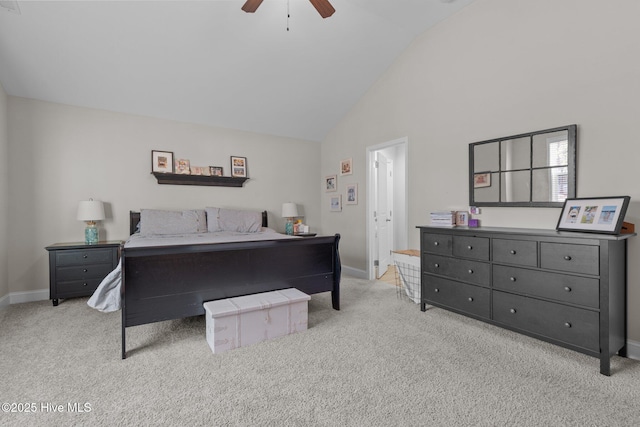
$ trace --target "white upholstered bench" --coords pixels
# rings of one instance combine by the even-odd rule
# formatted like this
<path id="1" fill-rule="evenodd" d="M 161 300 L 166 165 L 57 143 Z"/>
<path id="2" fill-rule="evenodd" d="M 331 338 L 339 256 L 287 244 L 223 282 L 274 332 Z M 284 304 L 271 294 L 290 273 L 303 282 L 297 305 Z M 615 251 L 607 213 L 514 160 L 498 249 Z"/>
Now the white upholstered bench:
<path id="1" fill-rule="evenodd" d="M 218 353 L 297 332 L 306 330 L 308 318 L 308 303 L 310 296 L 294 288 L 282 290 L 212 301 L 204 303 L 206 314 L 206 339 L 213 352 Z"/>

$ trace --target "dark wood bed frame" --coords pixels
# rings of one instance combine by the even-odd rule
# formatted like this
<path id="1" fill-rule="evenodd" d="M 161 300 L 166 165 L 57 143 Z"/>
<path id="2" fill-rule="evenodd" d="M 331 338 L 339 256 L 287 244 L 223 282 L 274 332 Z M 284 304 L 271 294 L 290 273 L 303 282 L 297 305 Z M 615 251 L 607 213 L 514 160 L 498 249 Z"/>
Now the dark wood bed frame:
<path id="1" fill-rule="evenodd" d="M 308 294 L 331 291 L 333 308 L 339 311 L 341 266 L 338 248 L 340 234 L 332 236 L 312 237 L 294 239 L 171 246 L 121 248 L 122 272 L 121 300 L 122 304 L 122 359 L 126 359 L 126 340 L 125 331 L 127 327 L 205 314 L 203 303 L 208 301 L 289 288 L 296 288 Z M 140 220 L 139 212 L 130 212 L 130 232 L 134 233 Z M 267 225 L 267 214 L 263 211 L 263 226 Z"/>

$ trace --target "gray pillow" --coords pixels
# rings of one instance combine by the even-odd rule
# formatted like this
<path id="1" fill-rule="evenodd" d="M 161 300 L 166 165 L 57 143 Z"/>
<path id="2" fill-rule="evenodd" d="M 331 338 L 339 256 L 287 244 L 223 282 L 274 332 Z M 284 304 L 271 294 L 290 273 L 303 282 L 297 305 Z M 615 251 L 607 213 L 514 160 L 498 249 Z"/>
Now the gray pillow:
<path id="1" fill-rule="evenodd" d="M 192 210 L 174 211 L 150 209 L 141 209 L 140 231 L 140 235 L 190 234 L 207 232 L 206 216 L 204 210 Z"/>
<path id="2" fill-rule="evenodd" d="M 247 232 L 257 232 L 261 230 L 262 224 L 262 213 L 254 211 L 217 208 L 206 207 L 208 230 L 210 232 L 222 231 Z"/>

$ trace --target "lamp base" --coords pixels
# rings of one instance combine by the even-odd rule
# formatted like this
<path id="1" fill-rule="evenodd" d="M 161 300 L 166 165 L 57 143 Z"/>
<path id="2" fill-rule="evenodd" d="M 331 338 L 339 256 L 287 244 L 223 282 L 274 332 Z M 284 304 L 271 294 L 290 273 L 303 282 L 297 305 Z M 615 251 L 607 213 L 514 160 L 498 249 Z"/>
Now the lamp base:
<path id="1" fill-rule="evenodd" d="M 288 235 L 293 235 L 294 233 L 294 229 L 293 218 L 288 218 L 285 227 L 285 233 Z"/>
<path id="2" fill-rule="evenodd" d="M 98 230 L 95 224 L 96 223 L 92 224 L 88 224 L 86 228 L 85 229 L 85 244 L 89 245 L 96 244 L 98 243 L 99 239 L 99 235 Z"/>

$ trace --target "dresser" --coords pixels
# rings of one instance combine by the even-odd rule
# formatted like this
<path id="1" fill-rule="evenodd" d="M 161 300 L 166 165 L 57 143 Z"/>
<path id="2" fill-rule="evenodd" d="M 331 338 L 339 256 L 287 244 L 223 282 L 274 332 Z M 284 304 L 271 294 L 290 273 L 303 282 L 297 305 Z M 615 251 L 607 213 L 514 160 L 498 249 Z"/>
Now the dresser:
<path id="1" fill-rule="evenodd" d="M 82 243 L 57 243 L 45 248 L 49 253 L 50 287 L 50 298 L 54 306 L 58 305 L 59 299 L 64 298 L 90 296 L 105 277 L 117 267 L 121 241 L 104 241 L 97 244 L 89 245 Z"/>
<path id="2" fill-rule="evenodd" d="M 427 304 L 442 308 L 599 358 L 601 374 L 610 375 L 610 357 L 615 354 L 626 356 L 626 240 L 636 234 L 613 235 L 532 229 L 486 227 L 478 228 L 455 227 L 451 228 L 420 226 L 421 240 L 421 310 L 425 312 Z"/>

